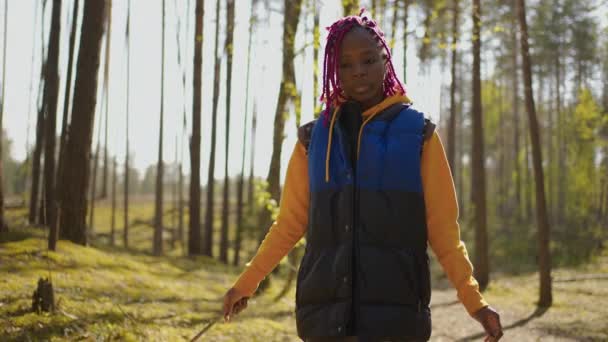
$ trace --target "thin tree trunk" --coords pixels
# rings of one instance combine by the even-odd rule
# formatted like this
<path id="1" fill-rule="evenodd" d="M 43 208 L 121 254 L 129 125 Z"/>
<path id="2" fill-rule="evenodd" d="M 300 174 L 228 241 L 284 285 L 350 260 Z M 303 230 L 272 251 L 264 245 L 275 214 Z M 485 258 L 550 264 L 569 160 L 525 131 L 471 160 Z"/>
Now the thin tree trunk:
<path id="1" fill-rule="evenodd" d="M 61 28 L 61 0 L 53 0 L 51 29 L 50 33 L 47 64 L 47 75 L 46 80 L 48 83 L 47 106 L 45 125 L 46 132 L 45 137 L 45 157 L 44 170 L 45 204 L 46 207 L 44 224 L 51 226 L 51 235 L 57 236 L 56 217 L 55 182 L 55 157 L 57 102 L 58 101 L 59 85 L 58 69 L 59 65 L 59 44 Z M 54 245 L 48 247 L 53 251 L 55 247 Z"/>
<path id="2" fill-rule="evenodd" d="M 24 193 L 28 191 L 27 183 L 31 176 L 30 171 L 31 156 L 30 145 L 30 133 L 31 111 L 32 102 L 33 94 L 34 72 L 35 63 L 36 41 L 38 18 L 38 14 L 39 2 L 35 2 L 34 7 L 34 14 L 33 18 L 34 24 L 33 30 L 31 63 L 30 72 L 30 82 L 28 94 L 28 103 L 27 116 L 26 135 L 25 133 L 26 141 L 26 154 L 24 163 L 26 166 L 25 174 L 26 182 Z M 40 57 L 43 59 L 45 57 Z"/>
<path id="3" fill-rule="evenodd" d="M 527 109 L 530 127 L 530 134 L 532 142 L 532 149 L 534 170 L 536 189 L 536 210 L 538 229 L 539 264 L 540 280 L 540 289 L 538 305 L 541 307 L 548 307 L 552 305 L 551 264 L 551 256 L 549 247 L 550 237 L 550 229 L 547 217 L 545 198 L 543 173 L 542 166 L 542 153 L 540 143 L 539 129 L 535 111 L 534 100 L 532 90 L 531 66 L 530 59 L 528 41 L 528 35 L 525 8 L 525 0 L 517 0 L 517 11 L 520 25 L 521 35 L 521 49 L 523 65 L 526 107 Z"/>
<path id="4" fill-rule="evenodd" d="M 453 0 L 452 34 L 451 59 L 451 74 L 450 97 L 450 116 L 448 126 L 448 143 L 447 152 L 448 162 L 451 168 L 453 178 L 455 174 L 455 155 L 456 115 L 456 98 L 455 100 L 457 83 L 456 76 L 457 51 L 458 37 L 458 28 L 459 0 Z"/>
<path id="5" fill-rule="evenodd" d="M 105 121 L 104 155 L 102 181 L 100 198 L 107 198 L 108 163 L 108 138 L 109 116 L 109 80 L 111 36 L 112 14 L 112 0 L 107 0 L 107 9 L 106 32 L 105 62 L 104 73 L 104 78 L 105 108 Z"/>
<path id="6" fill-rule="evenodd" d="M 130 113 L 129 109 L 130 105 L 130 34 L 130 16 L 131 0 L 129 0 L 127 10 L 127 21 L 125 34 L 126 38 L 127 71 L 126 82 L 126 113 L 125 117 L 126 121 L 125 130 L 125 156 L 124 179 L 124 184 L 123 188 L 124 194 L 123 207 L 124 205 L 123 223 L 124 227 L 123 232 L 123 246 L 128 249 L 129 243 L 128 237 L 129 233 L 129 174 L 130 170 L 129 161 L 129 151 L 130 147 L 129 136 L 129 123 Z"/>
<path id="7" fill-rule="evenodd" d="M 512 60 L 513 64 L 512 79 L 513 83 L 512 84 L 513 93 L 512 102 L 512 115 L 514 131 L 513 132 L 513 154 L 515 181 L 515 194 L 512 206 L 515 211 L 514 216 L 517 221 L 521 222 L 522 218 L 521 203 L 522 205 L 522 184 L 521 177 L 522 173 L 519 156 L 520 152 L 519 109 L 519 69 L 518 56 L 519 52 L 518 45 L 518 28 L 515 16 L 512 16 L 512 40 L 513 56 Z"/>
<path id="8" fill-rule="evenodd" d="M 559 53 L 556 53 L 554 63 L 555 70 L 556 94 L 556 106 L 558 130 L 557 134 L 558 138 L 557 144 L 558 146 L 558 170 L 557 179 L 558 185 L 556 218 L 558 225 L 562 224 L 564 219 L 566 191 L 567 191 L 565 178 L 566 174 L 566 159 L 565 140 L 564 129 L 565 125 L 563 111 L 562 112 L 561 85 L 561 63 Z"/>
<path id="9" fill-rule="evenodd" d="M 248 202 L 250 213 L 253 213 L 255 207 L 254 204 L 254 171 L 255 149 L 256 136 L 257 124 L 257 105 L 255 100 L 253 105 L 252 122 L 252 128 L 250 154 L 250 169 L 248 181 Z"/>
<path id="10" fill-rule="evenodd" d="M 457 157 L 455 161 L 458 170 L 456 173 L 457 184 L 458 188 L 459 218 L 463 221 L 467 214 L 468 205 L 464 199 L 465 198 L 465 182 L 463 157 L 465 153 L 465 135 L 462 121 L 462 120 L 457 120 L 456 127 L 455 143 L 457 147 Z M 464 118 L 464 98 L 463 89 L 460 89 L 458 93 L 458 109 L 457 116 Z M 460 84 L 464 84 L 463 79 L 463 64 L 460 57 L 457 62 L 458 66 L 457 82 Z"/>
<path id="11" fill-rule="evenodd" d="M 197 0 L 195 12 L 196 18 L 194 44 L 193 77 L 193 93 L 192 134 L 190 144 L 191 172 L 189 206 L 189 230 L 188 255 L 198 255 L 202 253 L 200 217 L 200 153 L 201 131 L 201 104 L 202 76 L 201 78 L 203 60 L 202 55 L 204 4 L 204 0 Z"/>
<path id="12" fill-rule="evenodd" d="M 90 201 L 89 220 L 86 233 L 87 235 L 87 239 L 90 240 L 94 235 L 94 216 L 96 199 L 97 181 L 97 174 L 99 158 L 100 148 L 100 138 L 98 134 L 98 140 L 96 146 L 95 152 L 92 157 L 94 162 L 90 166 L 92 171 L 92 175 L 91 180 L 89 185 L 90 187 Z M 101 122 L 99 122 L 98 133 L 101 129 Z"/>
<path id="13" fill-rule="evenodd" d="M 111 224 L 110 241 L 110 245 L 113 246 L 115 245 L 115 230 L 116 222 L 115 224 L 116 212 L 116 196 L 117 174 L 117 167 L 116 156 L 113 159 L 112 177 L 111 200 Z"/>
<path id="14" fill-rule="evenodd" d="M 404 1 L 403 24 L 403 36 L 402 38 L 404 46 L 403 49 L 403 80 L 404 84 L 407 84 L 407 50 L 408 46 L 407 41 L 409 33 L 408 32 L 408 20 L 409 8 L 411 1 L 406 0 Z"/>
<path id="15" fill-rule="evenodd" d="M 0 233 L 8 231 L 8 227 L 5 220 L 4 214 L 4 205 L 3 170 L 3 146 L 2 142 L 4 138 L 3 126 L 4 106 L 5 101 L 6 75 L 6 56 L 7 30 L 8 8 L 8 1 L 6 0 L 4 8 L 4 26 L 3 49 L 2 81 L 2 91 L 0 99 Z"/>
<path id="16" fill-rule="evenodd" d="M 227 55 L 227 69 L 226 92 L 226 111 L 225 134 L 225 152 L 224 175 L 223 201 L 222 212 L 221 240 L 220 245 L 220 260 L 228 265 L 228 237 L 229 223 L 228 219 L 229 205 L 229 188 L 230 182 L 228 173 L 229 151 L 230 127 L 231 105 L 230 107 L 231 95 L 233 49 L 234 24 L 235 16 L 235 4 L 234 0 L 227 0 L 227 34 L 225 44 Z"/>
<path id="17" fill-rule="evenodd" d="M 252 0 L 249 22 L 249 31 L 247 57 L 246 85 L 245 96 L 245 115 L 243 129 L 243 143 L 241 165 L 241 171 L 239 177 L 237 188 L 237 203 L 236 226 L 236 237 L 235 241 L 233 265 L 238 266 L 240 262 L 240 258 L 242 245 L 243 219 L 243 210 L 244 180 L 246 151 L 247 131 L 247 126 L 249 110 L 250 88 L 249 89 L 250 79 L 251 55 L 253 31 L 254 29 L 254 10 L 255 0 Z"/>
<path id="18" fill-rule="evenodd" d="M 41 79 L 39 87 L 38 98 L 37 102 L 38 106 L 38 112 L 36 128 L 36 140 L 32 160 L 32 184 L 30 197 L 29 220 L 31 224 L 38 222 L 36 218 L 39 210 L 38 205 L 39 204 L 40 184 L 41 154 L 44 142 L 46 100 L 46 96 L 48 89 L 46 79 L 47 58 L 45 50 L 44 21 L 46 2 L 43 2 L 41 14 L 41 58 L 42 62 L 40 75 Z"/>
<path id="19" fill-rule="evenodd" d="M 214 219 L 215 215 L 214 211 L 215 205 L 214 192 L 215 194 L 215 181 L 214 177 L 215 169 L 216 144 L 217 128 L 217 110 L 219 98 L 219 94 L 221 61 L 219 54 L 220 8 L 220 0 L 216 1 L 216 31 L 215 35 L 214 70 L 214 79 L 212 111 L 211 143 L 208 173 L 206 207 L 205 218 L 203 254 L 212 257 L 213 255 Z"/>
<path id="20" fill-rule="evenodd" d="M 184 180 L 182 167 L 182 163 L 180 161 L 178 168 L 178 221 L 177 225 L 178 233 L 178 239 L 183 252 L 184 248 L 184 226 L 183 222 L 184 210 L 184 201 L 183 194 Z"/>
<path id="21" fill-rule="evenodd" d="M 320 116 L 321 108 L 321 103 L 319 99 L 319 59 L 320 37 L 320 9 L 318 5 L 318 0 L 313 0 L 313 43 L 313 95 L 314 113 L 314 117 L 317 118 Z"/>
<path id="22" fill-rule="evenodd" d="M 475 256 L 474 260 L 475 270 L 475 277 L 478 281 L 482 292 L 487 287 L 489 280 L 488 247 L 487 230 L 486 201 L 486 183 L 485 181 L 483 120 L 481 102 L 480 61 L 481 40 L 480 36 L 481 32 L 481 17 L 480 0 L 473 0 L 473 10 L 472 14 L 473 20 L 473 93 L 472 113 L 473 115 L 472 166 L 472 177 L 471 182 L 473 189 L 473 196 L 475 224 Z"/>
<path id="23" fill-rule="evenodd" d="M 73 111 L 80 114 L 72 118 L 71 129 L 66 146 L 66 153 L 65 165 L 62 176 L 65 186 L 62 190 L 60 222 L 62 235 L 69 240 L 86 246 L 87 240 L 85 229 L 85 221 L 87 204 L 86 195 L 90 157 L 90 152 L 95 111 L 98 71 L 100 57 L 101 39 L 103 33 L 105 0 L 90 0 L 85 2 L 83 16 L 88 19 L 83 22 L 77 68 L 77 72 L 73 105 Z"/>
<path id="24" fill-rule="evenodd" d="M 392 5 L 393 6 L 392 10 L 393 10 L 391 21 L 391 27 L 390 44 L 391 54 L 393 54 L 393 51 L 396 40 L 397 22 L 398 17 L 399 13 L 399 3 L 398 1 L 394 1 Z"/>
<path id="25" fill-rule="evenodd" d="M 32 158 L 32 184 L 30 197 L 29 220 L 31 224 L 38 222 L 37 218 L 38 216 L 39 206 L 40 182 L 41 158 L 43 145 L 45 120 L 44 113 L 44 100 L 40 108 L 39 107 L 36 129 L 36 141 Z M 46 93 L 46 86 L 44 86 L 44 93 Z"/>
<path id="26" fill-rule="evenodd" d="M 272 198 L 279 202 L 280 196 L 280 159 L 282 151 L 282 145 L 284 137 L 284 128 L 287 115 L 287 105 L 289 100 L 293 100 L 293 96 L 290 92 L 295 88 L 294 61 L 294 52 L 295 36 L 298 26 L 302 0 L 290 1 L 285 0 L 285 16 L 283 31 L 283 56 L 282 71 L 283 79 L 281 83 L 279 97 L 275 114 L 273 138 L 273 150 L 267 179 L 268 185 L 268 190 Z M 264 209 L 264 216 L 260 223 L 264 230 L 270 225 L 270 213 Z"/>
<path id="27" fill-rule="evenodd" d="M 73 65 L 74 57 L 75 39 L 78 20 L 78 14 L 79 0 L 74 0 L 74 4 L 72 14 L 72 21 L 70 33 L 67 73 L 66 85 L 64 103 L 62 124 L 59 153 L 56 181 L 57 189 L 63 189 L 62 181 L 60 176 L 63 172 L 64 159 L 65 155 L 65 145 L 67 138 L 69 123 L 69 106 L 71 98 Z M 56 195 L 57 206 L 60 207 L 60 194 Z M 56 224 L 56 219 L 54 223 L 50 224 Z"/>
<path id="28" fill-rule="evenodd" d="M 163 180 L 164 176 L 163 159 L 163 141 L 164 119 L 164 86 L 165 64 L 165 0 L 162 0 L 162 22 L 161 55 L 161 83 L 160 116 L 159 138 L 158 145 L 158 155 L 156 181 L 155 212 L 154 228 L 153 247 L 153 253 L 155 256 L 159 256 L 163 254 Z"/>

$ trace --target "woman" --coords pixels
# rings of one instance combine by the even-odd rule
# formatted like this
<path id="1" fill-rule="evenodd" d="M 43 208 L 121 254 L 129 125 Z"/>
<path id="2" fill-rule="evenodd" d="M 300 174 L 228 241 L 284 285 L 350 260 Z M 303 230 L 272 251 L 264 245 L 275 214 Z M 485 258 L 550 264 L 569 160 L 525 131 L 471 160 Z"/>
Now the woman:
<path id="1" fill-rule="evenodd" d="M 481 323 L 487 333 L 486 341 L 497 341 L 503 336 L 499 316 L 485 301 L 479 291 L 465 247 L 459 236 L 458 210 L 452 177 L 441 142 L 433 124 L 412 108 L 403 86 L 396 76 L 384 35 L 374 21 L 362 15 L 342 18 L 330 26 L 325 52 L 322 99 L 326 107 L 322 118 L 300 128 L 299 137 L 289 163 L 278 216 L 254 258 L 224 298 L 224 316 L 226 321 L 244 309 L 259 283 L 306 233 L 307 244 L 298 275 L 296 295 L 296 318 L 298 334 L 304 341 L 427 341 L 431 335 L 430 284 L 427 244 L 433 249 L 469 314 Z"/>

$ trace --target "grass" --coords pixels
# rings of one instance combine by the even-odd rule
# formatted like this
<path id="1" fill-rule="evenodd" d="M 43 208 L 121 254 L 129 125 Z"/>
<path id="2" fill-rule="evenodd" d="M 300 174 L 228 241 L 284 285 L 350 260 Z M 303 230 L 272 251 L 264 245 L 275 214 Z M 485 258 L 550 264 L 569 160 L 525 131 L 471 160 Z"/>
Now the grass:
<path id="1" fill-rule="evenodd" d="M 12 231 L 0 237 L 0 341 L 49 340 L 53 341 L 96 340 L 121 341 L 173 341 L 188 340 L 220 317 L 221 299 L 242 268 L 222 265 L 214 259 L 205 257 L 185 258 L 181 248 L 170 249 L 169 238 L 165 243 L 166 257 L 150 256 L 152 227 L 136 226 L 130 230 L 131 244 L 128 249 L 121 245 L 122 217 L 118 217 L 117 246 L 109 247 L 102 238 L 93 241 L 91 248 L 60 241 L 56 252 L 46 251 L 46 231 L 25 225 L 22 212 L 10 211 Z M 538 277 L 534 271 L 514 275 L 495 272 L 485 296 L 501 313 L 507 341 L 526 341 L 561 338 L 591 341 L 608 341 L 608 286 L 608 252 L 585 265 L 554 270 L 554 305 L 548 310 L 536 309 Z M 280 275 L 265 295 L 252 298 L 248 309 L 230 324 L 212 324 L 200 341 L 298 341 L 295 332 L 293 288 L 282 300 L 273 300 L 284 283 Z M 459 305 L 438 305 L 434 309 L 434 341 L 443 341 L 442 336 L 457 336 L 458 328 L 465 340 L 481 340 L 478 334 L 471 335 L 471 321 Z M 32 294 L 40 277 L 51 277 L 59 309 L 53 314 L 37 314 L 30 312 Z M 434 300 L 450 303 L 454 300 L 453 291 L 434 261 Z M 109 206 L 103 203 L 96 210 L 95 232 L 105 234 L 109 231 Z M 152 218 L 152 203 L 143 201 L 132 204 L 132 218 L 148 219 Z M 248 242 L 249 253 L 254 249 L 255 239 Z M 452 317 L 458 326 L 447 324 Z"/>
<path id="2" fill-rule="evenodd" d="M 145 340 L 188 340 L 207 324 L 216 320 L 220 316 L 221 299 L 224 292 L 232 283 L 238 270 L 224 266 L 206 257 L 191 258 L 175 257 L 155 258 L 147 255 L 116 251 L 109 251 L 77 245 L 60 240 L 57 253 L 45 251 L 45 243 L 39 232 L 31 231 L 34 236 L 23 240 L 3 243 L 0 248 L 0 273 L 4 274 L 0 282 L 0 339 L 4 341 L 47 340 Z M 280 324 L 281 319 L 292 320 L 293 307 L 290 298 L 274 303 L 269 296 L 253 300 L 265 307 L 263 315 L 244 315 L 236 320 L 249 320 L 252 324 L 216 324 L 204 337 L 213 339 L 223 335 L 225 341 L 236 341 L 248 336 L 257 336 L 259 341 L 276 340 L 293 336 L 292 326 Z M 39 277 L 48 277 L 50 273 L 60 309 L 56 313 L 39 315 L 29 312 L 31 297 Z"/>

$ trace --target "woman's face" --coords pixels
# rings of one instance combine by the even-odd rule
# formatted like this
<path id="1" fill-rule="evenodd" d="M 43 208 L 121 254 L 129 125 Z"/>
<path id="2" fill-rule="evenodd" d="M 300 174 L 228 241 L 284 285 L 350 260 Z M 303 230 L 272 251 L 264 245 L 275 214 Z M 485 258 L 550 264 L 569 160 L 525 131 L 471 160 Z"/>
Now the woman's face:
<path id="1" fill-rule="evenodd" d="M 368 109 L 382 101 L 384 97 L 383 92 L 383 83 L 386 71 L 385 62 L 385 58 L 372 35 L 364 29 L 360 27 L 355 27 L 344 36 L 341 44 L 338 69 L 338 76 L 341 87 L 348 98 L 359 102 L 364 110 Z"/>

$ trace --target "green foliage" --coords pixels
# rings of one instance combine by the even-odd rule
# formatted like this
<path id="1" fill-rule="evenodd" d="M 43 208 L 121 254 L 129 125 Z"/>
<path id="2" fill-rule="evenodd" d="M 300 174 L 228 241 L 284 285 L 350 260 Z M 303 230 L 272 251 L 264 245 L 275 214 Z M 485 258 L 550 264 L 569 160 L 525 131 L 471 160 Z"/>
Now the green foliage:
<path id="1" fill-rule="evenodd" d="M 588 224 L 595 208 L 594 202 L 595 196 L 590 196 L 598 187 L 598 169 L 595 161 L 598 132 L 601 125 L 601 112 L 589 89 L 580 89 L 578 103 L 574 110 L 573 116 L 567 118 L 566 132 L 567 140 L 567 154 L 568 162 L 567 179 L 569 199 L 567 203 L 567 215 L 572 221 Z"/>
<path id="2" fill-rule="evenodd" d="M 29 172 L 29 163 L 27 161 L 18 161 L 13 158 L 12 153 L 12 148 L 13 142 L 8 137 L 5 130 L 3 131 L 2 138 L 2 169 L 3 173 L 2 175 L 3 187 L 5 195 L 19 194 L 25 191 L 25 189 Z"/>

